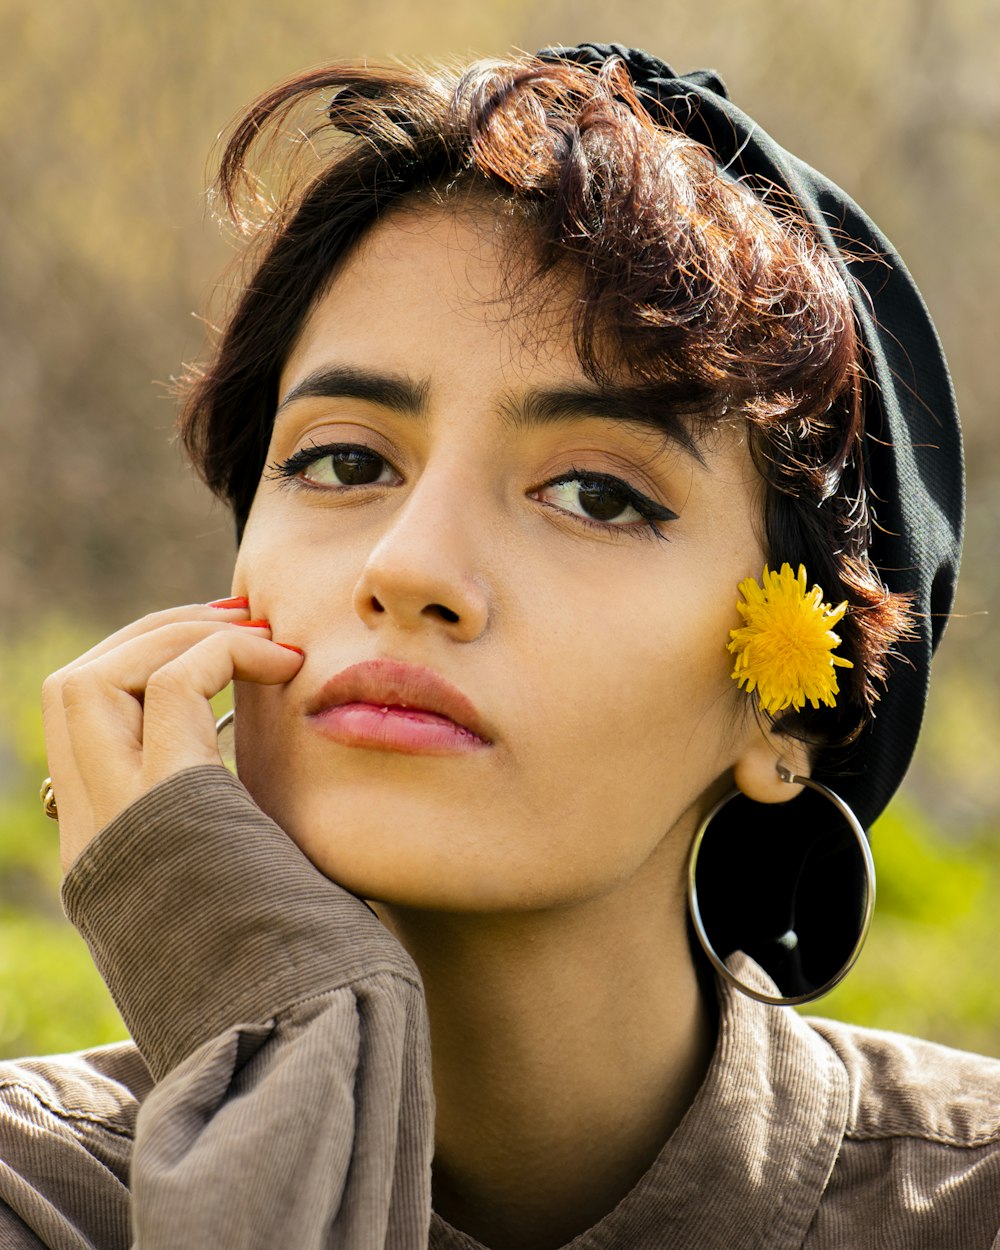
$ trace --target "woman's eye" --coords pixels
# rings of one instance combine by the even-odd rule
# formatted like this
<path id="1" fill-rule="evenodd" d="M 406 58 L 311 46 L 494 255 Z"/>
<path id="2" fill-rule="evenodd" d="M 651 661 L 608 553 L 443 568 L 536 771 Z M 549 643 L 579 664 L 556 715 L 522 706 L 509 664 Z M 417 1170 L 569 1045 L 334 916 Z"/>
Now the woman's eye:
<path id="1" fill-rule="evenodd" d="M 572 512 L 605 522 L 616 520 L 628 521 L 641 519 L 632 502 L 631 493 L 619 485 L 597 479 L 581 478 L 552 484 L 542 492 L 547 502 L 554 503 Z"/>
<path id="2" fill-rule="evenodd" d="M 362 447 L 343 447 L 324 455 L 302 471 L 302 476 L 309 480 L 324 484 L 334 484 L 348 486 L 367 485 L 394 480 L 395 476 L 386 461 L 378 454 Z"/>
<path id="3" fill-rule="evenodd" d="M 353 487 L 371 485 L 387 485 L 399 483 L 399 475 L 381 455 L 369 448 L 358 444 L 340 444 L 301 448 L 286 460 L 272 467 L 272 475 L 281 479 L 300 479 L 315 485 L 335 487 Z"/>
<path id="4" fill-rule="evenodd" d="M 609 475 L 573 472 L 547 484 L 534 493 L 540 501 L 592 522 L 611 528 L 626 529 L 630 528 L 649 529 L 659 533 L 656 522 L 676 519 L 677 514 L 643 495 L 622 480 Z"/>

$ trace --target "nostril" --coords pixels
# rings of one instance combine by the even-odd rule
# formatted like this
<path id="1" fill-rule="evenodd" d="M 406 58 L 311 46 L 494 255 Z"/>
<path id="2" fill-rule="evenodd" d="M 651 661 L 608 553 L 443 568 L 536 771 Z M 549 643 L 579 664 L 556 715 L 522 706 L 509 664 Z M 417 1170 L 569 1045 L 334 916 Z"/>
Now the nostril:
<path id="1" fill-rule="evenodd" d="M 385 611 L 384 607 L 374 595 L 371 598 L 371 607 L 374 612 L 381 613 Z"/>
<path id="2" fill-rule="evenodd" d="M 459 621 L 458 614 L 444 605 L 435 603 L 428 605 L 425 611 L 435 613 L 448 623 L 455 623 Z"/>

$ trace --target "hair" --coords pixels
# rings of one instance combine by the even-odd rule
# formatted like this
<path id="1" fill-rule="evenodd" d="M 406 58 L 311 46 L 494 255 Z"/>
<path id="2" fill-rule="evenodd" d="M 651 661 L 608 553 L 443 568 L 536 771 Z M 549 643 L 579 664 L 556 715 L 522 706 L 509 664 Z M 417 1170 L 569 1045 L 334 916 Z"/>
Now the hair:
<path id="1" fill-rule="evenodd" d="M 457 204 L 470 195 L 512 219 L 530 243 L 534 279 L 571 274 L 578 284 L 573 329 L 581 369 L 596 385 L 627 379 L 675 426 L 678 413 L 699 428 L 743 416 L 754 461 L 763 479 L 765 540 L 771 562 L 803 563 L 828 600 L 850 604 L 839 631 L 851 669 L 842 669 L 839 706 L 783 715 L 781 728 L 827 746 L 852 740 L 872 712 L 893 645 L 910 630 L 906 599 L 888 591 L 868 557 L 869 520 L 862 454 L 864 377 L 862 352 L 846 277 L 792 202 L 773 188 L 750 188 L 721 171 L 712 152 L 680 129 L 654 120 L 642 104 L 622 60 L 612 57 L 599 69 L 528 57 L 475 63 L 461 72 L 338 64 L 293 77 L 262 97 L 236 122 L 222 155 L 215 191 L 231 221 L 248 237 L 247 276 L 207 363 L 187 374 L 180 430 L 189 454 L 209 487 L 230 505 L 241 533 L 265 463 L 282 367 L 310 310 L 365 232 L 396 208 L 423 202 Z M 279 183 L 269 194 L 250 161 L 255 157 Z"/>

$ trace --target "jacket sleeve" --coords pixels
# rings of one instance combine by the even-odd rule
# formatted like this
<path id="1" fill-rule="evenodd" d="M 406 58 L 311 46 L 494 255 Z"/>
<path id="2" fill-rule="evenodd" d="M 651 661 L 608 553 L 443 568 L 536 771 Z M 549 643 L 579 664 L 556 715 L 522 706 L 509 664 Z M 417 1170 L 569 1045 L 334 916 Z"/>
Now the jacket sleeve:
<path id="1" fill-rule="evenodd" d="M 426 1018 L 419 980 L 412 962 L 364 904 L 321 876 L 225 769 L 205 766 L 172 777 L 122 814 L 87 848 L 63 886 L 65 909 L 86 940 L 156 1083 L 138 1113 L 130 1172 L 132 1245 L 141 1250 L 252 1250 L 276 1247 L 414 1250 L 427 1244 L 433 1123 Z M 2 1191 L 21 1195 L 20 1216 L 34 1239 L 11 1243 L 18 1248 L 65 1244 L 26 1219 L 44 1176 L 19 1175 Z M 121 1244 L 109 1231 L 107 1250 Z M 86 1185 L 76 1201 L 87 1207 Z M 78 1243 L 106 1250 L 98 1240 Z"/>

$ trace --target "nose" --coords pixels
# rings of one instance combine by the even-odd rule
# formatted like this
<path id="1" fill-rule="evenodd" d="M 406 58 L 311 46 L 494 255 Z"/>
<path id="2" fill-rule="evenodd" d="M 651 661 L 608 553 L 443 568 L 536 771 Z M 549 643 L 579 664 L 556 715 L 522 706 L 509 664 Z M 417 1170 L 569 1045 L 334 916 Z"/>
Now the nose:
<path id="1" fill-rule="evenodd" d="M 488 523 L 447 472 L 423 476 L 370 552 L 356 584 L 353 596 L 354 609 L 370 629 L 391 624 L 401 630 L 439 629 L 457 641 L 472 642 L 486 631 L 490 616 L 490 600 L 481 553 L 477 555 L 478 538 Z"/>

